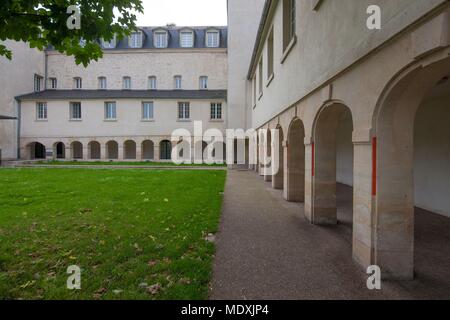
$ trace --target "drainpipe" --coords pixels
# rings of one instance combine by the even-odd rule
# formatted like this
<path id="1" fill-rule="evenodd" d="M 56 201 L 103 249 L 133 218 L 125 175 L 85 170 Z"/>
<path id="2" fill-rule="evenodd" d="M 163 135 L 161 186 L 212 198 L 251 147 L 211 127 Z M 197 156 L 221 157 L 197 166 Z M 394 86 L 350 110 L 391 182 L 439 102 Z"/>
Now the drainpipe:
<path id="1" fill-rule="evenodd" d="M 18 105 L 17 108 L 17 159 L 20 160 L 21 156 L 20 149 L 20 145 L 21 125 L 21 101 L 17 99 L 16 100 Z"/>

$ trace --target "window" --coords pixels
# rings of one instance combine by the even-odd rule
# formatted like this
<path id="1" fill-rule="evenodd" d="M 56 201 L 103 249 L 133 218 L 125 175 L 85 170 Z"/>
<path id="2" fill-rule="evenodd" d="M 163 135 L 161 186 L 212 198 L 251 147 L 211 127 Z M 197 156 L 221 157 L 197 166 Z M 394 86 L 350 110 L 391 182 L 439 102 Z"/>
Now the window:
<path id="1" fill-rule="evenodd" d="M 116 118 L 116 103 L 114 102 L 105 102 L 105 119 L 108 120 L 115 120 Z"/>
<path id="2" fill-rule="evenodd" d="M 219 31 L 207 31 L 206 36 L 206 47 L 215 48 L 219 47 L 220 40 L 220 36 Z"/>
<path id="3" fill-rule="evenodd" d="M 200 89 L 208 89 L 208 77 L 206 76 L 201 76 L 200 79 Z"/>
<path id="4" fill-rule="evenodd" d="M 190 103 L 188 102 L 180 102 L 178 105 L 178 118 L 181 119 L 190 119 Z"/>
<path id="5" fill-rule="evenodd" d="M 36 115 L 38 120 L 46 120 L 47 118 L 47 104 L 44 102 L 38 102 L 36 105 Z"/>
<path id="6" fill-rule="evenodd" d="M 77 89 L 82 89 L 82 79 L 80 77 L 76 77 L 75 79 L 74 77 L 74 88 Z"/>
<path id="7" fill-rule="evenodd" d="M 102 39 L 102 47 L 106 49 L 112 49 L 116 47 L 116 37 L 114 34 L 114 37 L 109 41 L 105 41 L 107 40 Z"/>
<path id="8" fill-rule="evenodd" d="M 268 39 L 267 54 L 268 59 L 267 74 L 268 79 L 269 79 L 273 76 L 274 72 L 274 40 L 273 29 L 270 34 Z"/>
<path id="9" fill-rule="evenodd" d="M 128 90 L 132 89 L 131 88 L 131 78 L 129 77 L 123 77 L 123 89 Z"/>
<path id="10" fill-rule="evenodd" d="M 49 85 L 50 89 L 57 89 L 57 79 L 55 78 L 49 78 Z"/>
<path id="11" fill-rule="evenodd" d="M 183 48 L 192 48 L 194 45 L 194 33 L 191 31 L 181 31 L 180 34 L 180 46 Z"/>
<path id="12" fill-rule="evenodd" d="M 283 49 L 286 50 L 291 42 L 295 35 L 296 23 L 296 17 L 295 19 L 296 11 L 296 7 L 295 0 L 283 0 Z"/>
<path id="13" fill-rule="evenodd" d="M 140 32 L 134 32 L 130 35 L 129 40 L 129 46 L 132 48 L 141 48 L 142 46 L 142 33 Z"/>
<path id="14" fill-rule="evenodd" d="M 255 106 L 257 99 L 256 95 L 257 89 L 256 91 L 257 85 L 256 76 L 255 76 L 252 81 L 253 83 L 252 82 L 253 86 L 253 103 Z"/>
<path id="15" fill-rule="evenodd" d="M 263 91 L 263 62 L 262 57 L 259 63 L 258 73 L 259 77 L 259 94 L 262 95 Z"/>
<path id="16" fill-rule="evenodd" d="M 154 46 L 157 48 L 166 48 L 168 45 L 168 35 L 166 31 L 156 31 L 154 35 Z"/>
<path id="17" fill-rule="evenodd" d="M 222 103 L 211 103 L 211 119 L 216 120 L 221 120 L 222 118 Z"/>
<path id="18" fill-rule="evenodd" d="M 107 81 L 106 77 L 99 77 L 98 80 L 98 88 L 103 90 L 107 89 Z"/>
<path id="19" fill-rule="evenodd" d="M 142 105 L 142 119 L 145 120 L 152 120 L 154 117 L 154 106 L 153 102 L 143 102 Z"/>
<path id="20" fill-rule="evenodd" d="M 149 81 L 148 85 L 150 90 L 156 90 L 157 88 L 157 81 L 156 76 L 151 76 L 149 77 Z"/>
<path id="21" fill-rule="evenodd" d="M 37 92 L 41 91 L 43 77 L 36 74 L 34 76 L 34 91 Z"/>
<path id="22" fill-rule="evenodd" d="M 80 120 L 81 118 L 81 103 L 79 102 L 71 102 L 70 105 L 70 119 L 73 120 Z"/>
<path id="23" fill-rule="evenodd" d="M 180 76 L 175 76 L 174 79 L 175 85 L 175 89 L 182 89 L 182 77 Z"/>

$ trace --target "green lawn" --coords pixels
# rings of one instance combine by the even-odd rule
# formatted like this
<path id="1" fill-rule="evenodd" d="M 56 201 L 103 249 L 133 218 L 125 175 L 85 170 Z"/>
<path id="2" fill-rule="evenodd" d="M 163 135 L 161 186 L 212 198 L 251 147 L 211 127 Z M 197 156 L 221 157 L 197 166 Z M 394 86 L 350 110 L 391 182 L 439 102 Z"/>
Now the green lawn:
<path id="1" fill-rule="evenodd" d="M 0 177 L 0 299 L 206 299 L 211 273 L 214 244 L 205 240 L 206 235 L 217 232 L 226 171 L 168 171 L 55 169 L 1 169 Z M 71 291 L 66 288 L 67 268 L 71 265 L 81 266 L 81 290 Z"/>
<path id="2" fill-rule="evenodd" d="M 120 162 L 108 161 L 100 162 L 102 161 L 94 161 L 90 162 L 86 161 L 39 161 L 35 164 L 44 165 L 82 165 L 105 166 L 219 166 L 221 167 L 226 165 L 222 164 L 214 164 L 210 165 L 204 164 L 184 164 L 178 165 L 172 162 L 130 162 L 124 161 Z"/>

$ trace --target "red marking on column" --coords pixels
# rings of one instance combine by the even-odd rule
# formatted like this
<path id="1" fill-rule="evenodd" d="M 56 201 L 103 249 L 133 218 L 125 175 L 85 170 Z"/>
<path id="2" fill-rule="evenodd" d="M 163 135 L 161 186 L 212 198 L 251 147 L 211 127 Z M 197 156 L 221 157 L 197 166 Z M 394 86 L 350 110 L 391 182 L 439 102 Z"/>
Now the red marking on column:
<path id="1" fill-rule="evenodd" d="M 312 177 L 316 176 L 315 175 L 315 145 L 313 141 L 312 146 Z"/>
<path id="2" fill-rule="evenodd" d="M 376 196 L 377 192 L 377 138 L 375 137 L 373 137 L 372 142 L 372 196 Z"/>

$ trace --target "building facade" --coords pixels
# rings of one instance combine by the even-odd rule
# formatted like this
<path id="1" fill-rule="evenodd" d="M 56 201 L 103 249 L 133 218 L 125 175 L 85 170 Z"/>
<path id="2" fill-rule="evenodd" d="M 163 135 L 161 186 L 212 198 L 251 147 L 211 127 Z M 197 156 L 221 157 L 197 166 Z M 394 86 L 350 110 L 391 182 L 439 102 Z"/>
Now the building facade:
<path id="1" fill-rule="evenodd" d="M 336 189 L 340 183 L 351 187 L 353 196 L 353 241 L 352 248 L 354 260 L 365 268 L 371 265 L 380 265 L 384 278 L 409 279 L 414 278 L 414 217 L 415 207 L 450 217 L 450 108 L 450 9 L 448 0 L 400 0 L 396 1 L 348 0 L 332 1 L 266 0 L 247 74 L 247 107 L 251 112 L 251 127 L 261 130 L 268 129 L 267 137 L 261 134 L 252 141 L 258 145 L 258 158 L 270 157 L 275 151 L 271 137 L 278 128 L 280 170 L 269 174 L 263 172 L 263 164 L 253 167 L 278 189 L 283 189 L 286 201 L 303 202 L 305 216 L 312 224 L 327 225 L 339 223 L 339 201 Z M 381 14 L 381 29 L 368 28 L 374 4 Z M 245 21 L 231 19 L 237 26 L 229 25 L 230 30 L 248 27 Z M 236 12 L 241 7 L 247 7 L 247 1 L 230 2 Z M 229 61 L 229 70 L 235 62 Z"/>
<path id="2" fill-rule="evenodd" d="M 173 145 L 179 141 L 171 141 L 172 132 L 182 127 L 194 134 L 194 121 L 202 121 L 202 130 L 215 129 L 225 132 L 227 120 L 227 27 L 153 27 L 140 29 L 127 38 L 108 42 L 100 41 L 104 52 L 103 58 L 85 68 L 74 63 L 73 57 L 68 57 L 50 49 L 44 52 L 40 70 L 25 80 L 35 86 L 9 97 L 17 100 L 18 107 L 20 140 L 19 144 L 20 159 L 138 160 L 170 160 Z M 190 147 L 194 151 L 194 142 Z"/>

